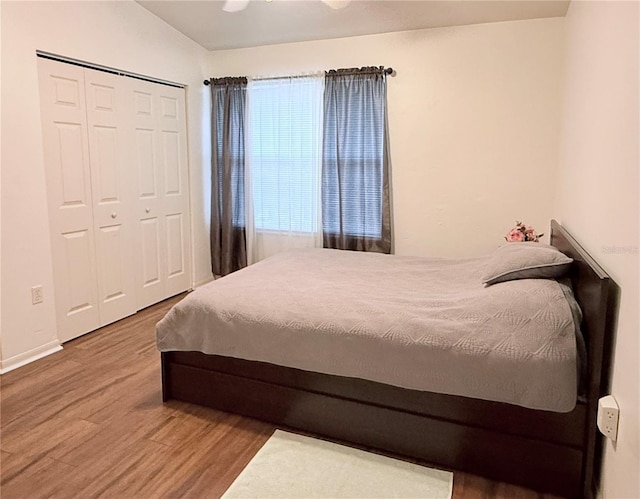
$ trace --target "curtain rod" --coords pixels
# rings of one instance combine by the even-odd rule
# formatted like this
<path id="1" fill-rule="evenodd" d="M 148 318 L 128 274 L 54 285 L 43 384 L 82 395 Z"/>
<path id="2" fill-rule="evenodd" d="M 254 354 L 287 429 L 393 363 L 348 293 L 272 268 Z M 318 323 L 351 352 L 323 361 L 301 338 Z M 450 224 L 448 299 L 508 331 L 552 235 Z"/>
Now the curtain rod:
<path id="1" fill-rule="evenodd" d="M 325 75 L 331 74 L 340 75 L 363 74 L 377 74 L 379 71 L 386 75 L 392 76 L 395 74 L 393 68 L 385 68 L 382 66 L 377 67 L 371 66 L 373 67 L 352 68 L 332 70 L 325 71 Z"/>
<path id="2" fill-rule="evenodd" d="M 108 73 L 154 83 L 177 88 L 184 88 L 183 84 L 173 82 L 150 77 L 143 75 L 87 62 L 38 50 L 35 51 L 38 58 L 48 59 L 59 62 Z"/>
<path id="3" fill-rule="evenodd" d="M 369 71 L 356 68 L 352 68 L 348 69 L 342 69 L 325 71 L 325 75 L 332 72 L 344 75 L 358 74 L 362 73 L 366 74 L 376 72 L 373 70 Z M 294 75 L 292 76 L 266 77 L 254 78 L 254 80 L 263 80 L 270 79 L 277 80 L 282 79 L 303 78 L 311 75 Z M 384 68 L 382 65 L 379 69 L 386 75 L 395 76 L 396 74 L 393 68 Z M 204 80 L 203 85 L 210 86 L 210 80 Z"/>

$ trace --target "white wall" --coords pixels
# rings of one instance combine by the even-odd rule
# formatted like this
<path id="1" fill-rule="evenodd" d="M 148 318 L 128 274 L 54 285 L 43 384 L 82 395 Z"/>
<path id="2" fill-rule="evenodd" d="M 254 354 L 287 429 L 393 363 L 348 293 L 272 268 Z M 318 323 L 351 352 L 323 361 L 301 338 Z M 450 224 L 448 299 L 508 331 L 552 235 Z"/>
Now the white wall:
<path id="1" fill-rule="evenodd" d="M 206 223 L 203 217 L 202 168 L 207 152 L 203 150 L 203 116 L 206 88 L 202 85 L 205 50 L 132 1 L 112 2 L 14 2 L 2 1 L 2 52 L 2 123 L 2 189 L 1 193 L 2 233 L 1 281 L 2 307 L 2 367 L 7 367 L 56 343 L 56 324 L 54 311 L 52 266 L 41 133 L 36 49 L 168 80 L 187 84 L 190 169 L 195 260 L 194 282 L 202 281 L 210 277 Z M 44 304 L 31 306 L 30 287 L 37 284 L 44 285 Z"/>
<path id="2" fill-rule="evenodd" d="M 392 66 L 398 75 L 388 79 L 388 102 L 391 143 L 396 253 L 450 257 L 488 253 L 503 241 L 502 236 L 520 219 L 547 233 L 554 192 L 561 95 L 563 18 L 555 18 L 414 31 L 213 52 L 210 57 L 210 72 L 216 76 L 253 75 L 282 75 L 314 70 L 369 65 Z"/>
<path id="3" fill-rule="evenodd" d="M 2 204 L 0 201 L 0 283 L 2 279 L 2 235 Z M 2 288 L 0 285 L 0 362 L 2 358 L 2 309 L 1 305 L 2 301 Z M 1 180 L 2 176 L 1 160 L 2 156 L 2 138 L 0 132 L 0 194 L 2 191 L 2 184 Z M 1 69 L 2 53 L 2 40 L 0 35 L 0 67 Z M 0 3 L 0 28 L 2 21 L 2 11 L 1 0 Z M 2 78 L 0 78 L 0 96 L 2 92 Z M 2 101 L 0 98 L 0 117 L 2 114 Z"/>
<path id="4" fill-rule="evenodd" d="M 567 27 L 566 85 L 557 197 L 555 214 L 611 276 L 621 289 L 621 297 L 615 347 L 613 376 L 611 393 L 617 398 L 621 411 L 618 440 L 616 444 L 607 443 L 604 466 L 604 479 L 601 491 L 605 498 L 640 498 L 640 354 L 638 310 L 640 299 L 638 290 L 639 166 L 639 2 L 573 1 L 570 5 L 566 19 Z"/>

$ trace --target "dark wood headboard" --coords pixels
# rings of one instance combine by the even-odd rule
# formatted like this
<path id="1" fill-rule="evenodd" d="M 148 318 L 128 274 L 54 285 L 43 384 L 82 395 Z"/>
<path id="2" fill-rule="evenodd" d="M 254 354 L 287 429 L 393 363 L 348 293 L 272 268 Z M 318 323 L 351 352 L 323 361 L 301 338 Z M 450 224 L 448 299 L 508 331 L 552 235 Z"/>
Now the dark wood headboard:
<path id="1" fill-rule="evenodd" d="M 594 394 L 597 398 L 602 395 L 600 389 L 607 389 L 601 382 L 599 373 L 602 369 L 602 359 L 607 341 L 610 340 L 611 333 L 608 329 L 608 307 L 610 303 L 610 277 L 560 224 L 555 220 L 551 220 L 551 244 L 573 259 L 570 276 L 576 299 L 580 306 L 583 314 L 581 329 L 587 345 L 589 378 L 588 395 Z"/>
<path id="2" fill-rule="evenodd" d="M 613 337 L 613 316 L 615 308 L 615 285 L 606 272 L 593 259 L 565 228 L 555 220 L 551 220 L 551 244 L 573 259 L 570 275 L 575 296 L 583 315 L 581 330 L 586 342 L 587 354 L 587 384 L 586 391 L 588 411 L 588 419 L 587 430 L 590 434 L 590 447 L 586 453 L 596 456 L 593 472 L 594 482 L 598 483 L 602 440 L 597 429 L 596 420 L 598 399 L 608 391 Z M 588 464 L 594 461 L 586 456 Z"/>

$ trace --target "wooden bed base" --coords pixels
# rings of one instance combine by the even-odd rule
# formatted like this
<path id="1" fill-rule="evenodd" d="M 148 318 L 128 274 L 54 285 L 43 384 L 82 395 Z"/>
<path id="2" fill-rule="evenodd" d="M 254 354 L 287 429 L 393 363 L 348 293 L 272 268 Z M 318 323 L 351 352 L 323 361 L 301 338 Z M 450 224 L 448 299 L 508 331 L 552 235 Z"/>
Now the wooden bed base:
<path id="1" fill-rule="evenodd" d="M 281 426 L 410 458 L 443 467 L 478 474 L 486 477 L 568 497 L 592 497 L 597 483 L 601 442 L 596 427 L 597 400 L 607 388 L 608 359 L 610 351 L 612 300 L 609 277 L 556 221 L 551 221 L 551 243 L 575 260 L 571 273 L 576 298 L 583 312 L 582 330 L 586 341 L 588 354 L 586 400 L 580 401 L 571 413 L 562 413 L 534 410 L 503 403 L 405 389 L 369 381 L 310 372 L 257 362 L 192 352 L 162 352 L 163 400 L 177 399 L 271 422 Z"/>

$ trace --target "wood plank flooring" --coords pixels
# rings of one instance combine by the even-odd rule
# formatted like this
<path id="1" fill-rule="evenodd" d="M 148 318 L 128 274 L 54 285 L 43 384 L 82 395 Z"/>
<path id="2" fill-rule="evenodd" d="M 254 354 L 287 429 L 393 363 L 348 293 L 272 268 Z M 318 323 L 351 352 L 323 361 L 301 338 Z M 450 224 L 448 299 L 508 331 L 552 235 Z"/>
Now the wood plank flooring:
<path id="1" fill-rule="evenodd" d="M 133 497 L 138 498 L 173 497 L 209 498 L 221 496 L 276 428 L 272 424 L 175 401 L 163 404 L 161 398 L 160 357 L 155 346 L 155 325 L 171 306 L 182 297 L 176 297 L 142 311 L 135 315 L 64 345 L 64 350 L 4 375 L 0 378 L 0 493 L 4 499 L 19 498 Z M 532 491 L 458 472 L 454 476 L 454 499 L 510 498 L 517 499 L 550 498 Z"/>

